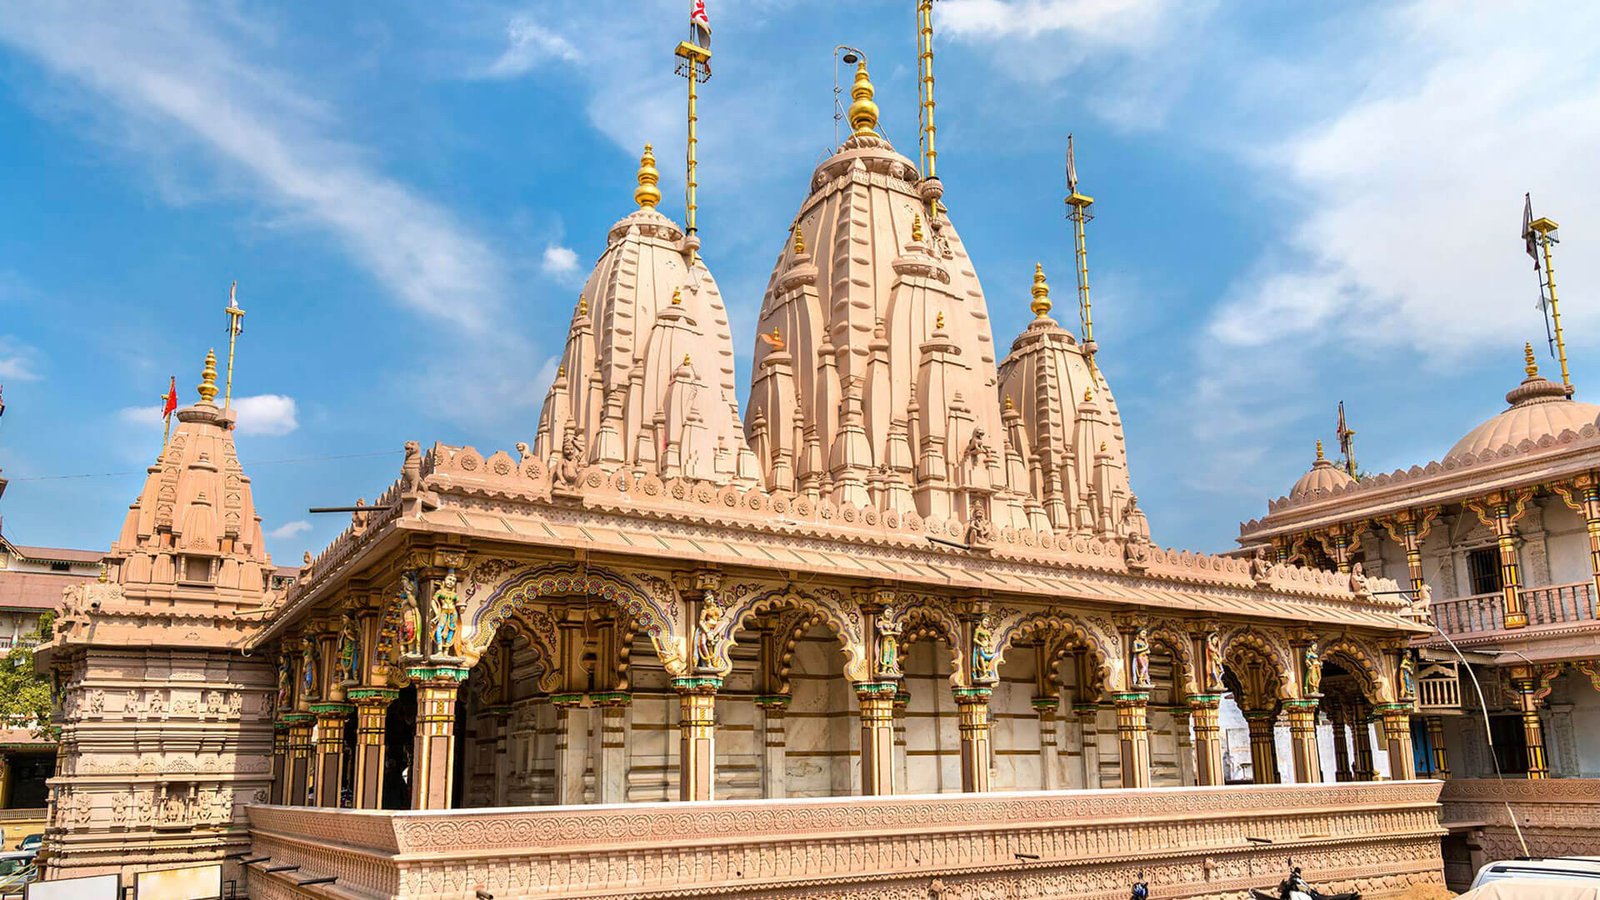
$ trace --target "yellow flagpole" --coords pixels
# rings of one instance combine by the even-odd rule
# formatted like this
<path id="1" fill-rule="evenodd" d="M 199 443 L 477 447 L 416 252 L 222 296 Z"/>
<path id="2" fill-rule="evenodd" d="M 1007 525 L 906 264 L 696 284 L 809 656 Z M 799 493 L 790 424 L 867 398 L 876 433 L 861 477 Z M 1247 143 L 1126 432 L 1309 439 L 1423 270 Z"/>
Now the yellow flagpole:
<path id="1" fill-rule="evenodd" d="M 242 319 L 246 312 L 237 306 L 236 297 L 237 282 L 235 280 L 230 288 L 229 304 L 225 311 L 229 317 L 228 331 L 229 335 L 229 347 L 225 386 L 225 396 L 224 409 L 228 409 L 231 404 L 231 392 L 233 377 L 236 339 L 242 330 Z"/>
<path id="2" fill-rule="evenodd" d="M 918 0 L 918 66 L 922 133 L 921 138 L 922 174 L 925 179 L 935 179 L 937 154 L 935 143 L 936 126 L 934 119 L 935 108 L 933 62 L 934 58 L 933 39 L 933 0 Z M 937 200 L 931 195 L 928 199 L 930 223 L 935 219 L 937 212 Z"/>
<path id="3" fill-rule="evenodd" d="M 1557 236 L 1558 224 L 1550 219 L 1542 217 L 1531 222 L 1528 227 L 1537 234 L 1544 258 L 1546 280 L 1549 292 L 1549 301 L 1555 339 L 1563 384 L 1569 395 L 1573 392 L 1564 340 L 1553 268 L 1552 245 L 1560 240 Z"/>
<path id="4" fill-rule="evenodd" d="M 709 79 L 709 61 L 712 55 L 710 50 L 689 41 L 683 41 L 675 48 L 675 55 L 683 60 L 676 71 L 688 79 L 687 107 L 686 190 L 685 231 L 692 265 L 698 243 L 697 236 L 697 190 L 698 186 L 697 167 L 698 84 L 702 77 Z"/>
<path id="5" fill-rule="evenodd" d="M 1083 346 L 1092 367 L 1096 346 L 1093 335 L 1086 244 L 1086 222 L 1094 217 L 1090 211 L 1095 200 L 1077 190 L 1073 138 L 1069 133 L 1068 142 L 1068 179 L 1069 195 L 1065 198 L 1068 219 L 1073 223 L 1080 312 L 1082 323 Z"/>

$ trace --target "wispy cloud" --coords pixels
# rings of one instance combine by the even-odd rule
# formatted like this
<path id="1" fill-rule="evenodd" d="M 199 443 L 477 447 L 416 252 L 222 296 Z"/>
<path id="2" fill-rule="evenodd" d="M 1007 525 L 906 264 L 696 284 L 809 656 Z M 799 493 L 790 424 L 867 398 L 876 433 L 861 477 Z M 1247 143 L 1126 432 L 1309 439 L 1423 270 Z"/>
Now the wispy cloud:
<path id="1" fill-rule="evenodd" d="M 557 244 L 553 244 L 546 247 L 543 254 L 541 268 L 546 275 L 565 280 L 579 272 L 579 261 L 577 253 L 571 248 Z"/>
<path id="2" fill-rule="evenodd" d="M 548 61 L 575 62 L 583 57 L 576 46 L 564 37 L 538 23 L 528 16 L 519 15 L 513 17 L 506 26 L 507 45 L 501 55 L 479 73 L 479 77 L 500 79 L 521 77 Z"/>
<path id="3" fill-rule="evenodd" d="M 36 59 L 49 70 L 97 96 L 121 112 L 124 126 L 150 135 L 182 134 L 252 181 L 266 201 L 334 235 L 352 257 L 402 302 L 426 315 L 474 331 L 484 331 L 501 303 L 504 266 L 494 251 L 447 210 L 366 164 L 360 149 L 337 134 L 337 116 L 282 73 L 250 58 L 261 51 L 256 30 L 206 6 L 188 3 L 94 2 L 69 6 L 24 0 L 0 16 L 0 40 Z"/>
<path id="4" fill-rule="evenodd" d="M 298 428 L 297 405 L 292 397 L 272 394 L 237 397 L 232 404 L 237 413 L 237 432 L 242 435 L 281 436 L 291 433 Z"/>
<path id="5" fill-rule="evenodd" d="M 312 530 L 312 526 L 310 522 L 303 520 L 296 520 L 287 522 L 269 531 L 267 537 L 274 540 L 286 540 Z"/>
<path id="6" fill-rule="evenodd" d="M 12 337 L 0 335 L 0 384 L 7 380 L 18 382 L 35 381 L 40 378 L 39 369 L 43 356 L 38 349 Z"/>

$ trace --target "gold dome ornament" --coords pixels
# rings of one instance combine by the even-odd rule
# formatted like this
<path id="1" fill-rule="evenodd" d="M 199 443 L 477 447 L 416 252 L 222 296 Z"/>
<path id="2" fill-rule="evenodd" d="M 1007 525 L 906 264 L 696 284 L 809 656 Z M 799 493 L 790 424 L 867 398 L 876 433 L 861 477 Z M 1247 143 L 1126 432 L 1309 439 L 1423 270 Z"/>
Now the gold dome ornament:
<path id="1" fill-rule="evenodd" d="M 924 240 L 924 236 L 922 220 L 920 213 L 914 214 L 911 233 L 911 238 L 914 243 L 920 243 Z"/>
<path id="2" fill-rule="evenodd" d="M 200 396 L 200 405 L 214 405 L 214 399 L 218 392 L 216 381 L 217 374 L 216 363 L 216 358 L 214 350 L 208 350 L 202 373 L 202 380 L 197 389 Z"/>
<path id="3" fill-rule="evenodd" d="M 1525 342 L 1525 373 L 1530 378 L 1539 375 L 1539 370 L 1531 342 Z"/>
<path id="4" fill-rule="evenodd" d="M 875 134 L 878 122 L 879 108 L 873 100 L 874 88 L 869 78 L 866 61 L 862 60 L 858 65 L 851 93 L 853 101 L 848 110 L 847 115 L 855 136 L 863 136 Z"/>
<path id="5" fill-rule="evenodd" d="M 1036 267 L 1031 292 L 1033 298 L 1030 309 L 1039 318 L 1046 318 L 1053 307 L 1049 295 L 1049 288 L 1041 263 L 1036 263 Z"/>
<path id="6" fill-rule="evenodd" d="M 634 198 L 641 208 L 654 209 L 661 199 L 662 195 L 658 185 L 659 177 L 652 145 L 647 143 L 641 157 L 637 177 L 638 185 L 634 193 Z"/>

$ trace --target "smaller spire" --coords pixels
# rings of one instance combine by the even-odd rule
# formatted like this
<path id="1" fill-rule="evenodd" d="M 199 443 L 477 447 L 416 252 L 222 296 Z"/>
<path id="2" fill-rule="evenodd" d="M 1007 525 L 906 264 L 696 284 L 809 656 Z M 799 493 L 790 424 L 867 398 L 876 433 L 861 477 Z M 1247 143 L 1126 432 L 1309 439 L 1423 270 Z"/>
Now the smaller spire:
<path id="1" fill-rule="evenodd" d="M 855 136 L 871 135 L 875 133 L 878 122 L 879 108 L 873 100 L 874 88 L 869 78 L 866 61 L 863 59 L 858 65 L 851 93 L 853 100 L 847 114 Z"/>
<path id="2" fill-rule="evenodd" d="M 912 224 L 911 237 L 913 242 L 920 243 L 924 240 L 923 226 L 920 212 L 914 215 L 914 219 Z"/>
<path id="3" fill-rule="evenodd" d="M 197 390 L 201 398 L 200 405 L 214 406 L 214 399 L 218 392 L 216 381 L 217 375 L 215 349 L 208 351 L 202 373 L 202 380 Z"/>
<path id="4" fill-rule="evenodd" d="M 658 186 L 659 176 L 651 143 L 646 143 L 637 174 L 637 186 L 633 196 L 641 208 L 655 208 L 661 199 L 661 192 Z"/>
<path id="5" fill-rule="evenodd" d="M 1315 444 L 1316 450 L 1316 460 L 1321 461 L 1325 459 L 1322 440 L 1317 439 Z"/>
<path id="6" fill-rule="evenodd" d="M 1525 342 L 1525 373 L 1530 378 L 1538 376 L 1539 370 L 1531 342 Z"/>
<path id="7" fill-rule="evenodd" d="M 1036 263 L 1036 268 L 1033 279 L 1031 311 L 1039 318 L 1046 318 L 1053 306 L 1049 297 L 1049 288 L 1041 263 Z"/>

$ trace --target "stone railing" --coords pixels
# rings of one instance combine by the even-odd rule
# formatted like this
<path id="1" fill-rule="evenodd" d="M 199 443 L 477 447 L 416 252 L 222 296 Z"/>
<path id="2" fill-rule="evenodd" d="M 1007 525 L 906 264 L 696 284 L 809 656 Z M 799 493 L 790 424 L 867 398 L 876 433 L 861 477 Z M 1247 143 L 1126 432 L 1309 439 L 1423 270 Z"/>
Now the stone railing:
<path id="1" fill-rule="evenodd" d="M 245 887 L 262 900 L 293 896 L 296 880 L 333 876 L 340 897 L 466 900 L 480 889 L 499 897 L 668 898 L 909 897 L 957 900 L 982 896 L 1070 896 L 1122 900 L 1141 871 L 1160 897 L 1241 896 L 1248 888 L 1276 885 L 1291 858 L 1321 887 L 1359 890 L 1370 899 L 1398 897 L 1416 885 L 1443 885 L 1436 781 L 1351 784 L 1251 786 L 636 804 L 426 812 L 390 812 L 251 806 L 252 856 L 271 857 L 270 866 L 299 866 L 288 876 L 252 867 Z"/>
<path id="2" fill-rule="evenodd" d="M 1503 779 L 1455 779 L 1445 782 L 1442 797 L 1444 822 L 1456 829 L 1476 831 L 1483 862 L 1526 855 L 1549 856 L 1593 854 L 1600 845 L 1600 779 L 1539 779 L 1511 778 Z"/>
<path id="3" fill-rule="evenodd" d="M 1595 620 L 1594 588 L 1591 581 L 1521 589 L 1519 593 L 1531 626 L 1575 623 Z M 1431 609 L 1433 620 L 1441 630 L 1450 635 L 1471 634 L 1503 630 L 1504 599 L 1499 592 L 1432 602 Z"/>

